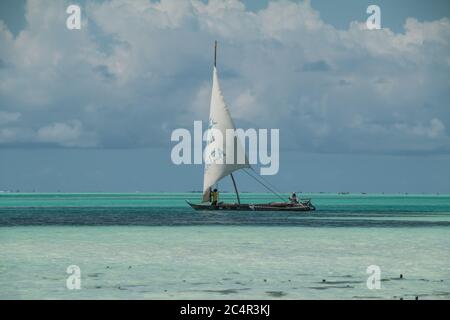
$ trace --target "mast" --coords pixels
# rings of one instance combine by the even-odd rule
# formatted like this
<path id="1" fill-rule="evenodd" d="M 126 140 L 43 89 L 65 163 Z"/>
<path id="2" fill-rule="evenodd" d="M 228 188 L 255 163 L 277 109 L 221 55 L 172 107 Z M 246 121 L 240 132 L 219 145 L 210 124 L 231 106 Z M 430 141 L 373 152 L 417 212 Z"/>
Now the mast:
<path id="1" fill-rule="evenodd" d="M 232 173 L 230 173 L 230 176 L 232 180 L 234 188 L 236 193 L 238 204 L 240 204 L 240 198 L 237 187 L 234 177 Z"/>
<path id="2" fill-rule="evenodd" d="M 217 40 L 215 40 L 214 53 L 214 67 L 216 67 L 217 50 Z"/>

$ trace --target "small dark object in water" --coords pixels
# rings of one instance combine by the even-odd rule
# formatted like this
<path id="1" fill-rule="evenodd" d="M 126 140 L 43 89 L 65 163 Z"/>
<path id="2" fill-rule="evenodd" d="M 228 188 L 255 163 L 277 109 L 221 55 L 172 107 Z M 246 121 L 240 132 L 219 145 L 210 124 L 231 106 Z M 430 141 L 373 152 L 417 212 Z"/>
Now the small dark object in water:
<path id="1" fill-rule="evenodd" d="M 110 269 L 110 266 L 106 266 L 106 269 Z"/>
<path id="2" fill-rule="evenodd" d="M 402 296 L 401 298 L 400 296 L 400 300 L 403 300 Z"/>
<path id="3" fill-rule="evenodd" d="M 267 279 L 262 280 L 265 282 L 267 282 Z"/>
<path id="4" fill-rule="evenodd" d="M 416 295 L 415 300 L 419 300 L 419 297 L 417 296 Z"/>
<path id="5" fill-rule="evenodd" d="M 400 277 L 398 278 L 403 279 L 403 274 L 400 274 Z"/>
<path id="6" fill-rule="evenodd" d="M 202 290 L 205 292 L 219 293 L 225 295 L 231 294 L 235 294 L 239 292 L 237 290 L 246 290 L 248 289 L 240 289 L 234 290 L 236 289 L 226 289 L 224 290 Z"/>
<path id="7" fill-rule="evenodd" d="M 286 295 L 288 293 L 286 293 L 282 291 L 266 291 L 267 294 L 273 297 L 282 297 Z"/>
<path id="8" fill-rule="evenodd" d="M 185 282 L 187 281 L 183 279 L 182 281 Z"/>
<path id="9" fill-rule="evenodd" d="M 327 281 L 324 279 L 322 279 L 322 283 L 325 283 Z"/>
<path id="10" fill-rule="evenodd" d="M 131 269 L 132 267 L 133 266 L 129 266 L 128 269 Z"/>

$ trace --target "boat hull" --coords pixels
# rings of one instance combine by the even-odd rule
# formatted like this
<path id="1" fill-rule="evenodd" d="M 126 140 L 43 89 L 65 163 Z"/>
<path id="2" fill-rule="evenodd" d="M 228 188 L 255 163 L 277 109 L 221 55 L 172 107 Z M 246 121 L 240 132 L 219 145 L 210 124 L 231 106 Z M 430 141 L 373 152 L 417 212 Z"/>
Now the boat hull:
<path id="1" fill-rule="evenodd" d="M 294 204 L 288 203 L 277 203 L 255 204 L 238 204 L 220 203 L 217 205 L 212 205 L 208 203 L 196 204 L 186 201 L 194 210 L 201 211 L 215 211 L 219 210 L 226 211 L 278 211 L 297 212 L 314 211 L 315 207 L 309 202 L 305 203 Z"/>

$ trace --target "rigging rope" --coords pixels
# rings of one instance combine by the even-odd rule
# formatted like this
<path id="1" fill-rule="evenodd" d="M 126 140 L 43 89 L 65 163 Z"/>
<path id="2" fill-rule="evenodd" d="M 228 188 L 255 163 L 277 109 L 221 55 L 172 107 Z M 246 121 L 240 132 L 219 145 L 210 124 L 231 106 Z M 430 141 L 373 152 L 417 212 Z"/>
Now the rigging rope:
<path id="1" fill-rule="evenodd" d="M 277 192 L 277 193 L 281 194 L 284 193 L 277 188 L 277 187 L 272 184 L 266 179 L 262 176 L 261 176 L 257 173 L 253 167 L 250 167 L 250 168 L 254 173 L 256 176 L 260 178 L 267 184 Z"/>
<path id="2" fill-rule="evenodd" d="M 268 186 L 262 182 L 257 178 L 251 174 L 245 169 L 243 169 L 244 172 L 266 188 L 268 190 L 278 197 L 282 200 L 285 201 L 285 200 L 280 194 L 273 190 Z"/>

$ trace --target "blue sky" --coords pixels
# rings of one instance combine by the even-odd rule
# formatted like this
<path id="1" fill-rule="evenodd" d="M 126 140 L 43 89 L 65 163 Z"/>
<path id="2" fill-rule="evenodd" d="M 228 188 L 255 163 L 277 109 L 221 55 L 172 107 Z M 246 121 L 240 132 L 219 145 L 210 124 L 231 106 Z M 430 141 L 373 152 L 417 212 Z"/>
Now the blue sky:
<path id="1" fill-rule="evenodd" d="M 191 128 L 194 120 L 207 120 L 211 81 L 212 41 L 219 40 L 219 72 L 224 95 L 237 124 L 243 127 L 280 128 L 281 159 L 279 175 L 270 178 L 281 190 L 377 192 L 431 192 L 450 193 L 450 112 L 448 106 L 450 95 L 450 4 L 446 1 L 243 1 L 208 1 L 168 0 L 159 2 L 142 0 L 132 1 L 80 1 L 83 18 L 82 31 L 69 31 L 65 27 L 67 1 L 2 1 L 0 5 L 0 175 L 0 190 L 49 191 L 184 191 L 201 189 L 202 166 L 174 166 L 170 160 L 170 132 L 177 127 Z M 372 31 L 365 29 L 366 9 L 369 4 L 378 4 L 381 9 L 383 30 Z M 243 175 L 237 175 L 242 191 L 262 191 Z M 225 182 L 223 188 L 230 189 L 229 183 Z"/>

